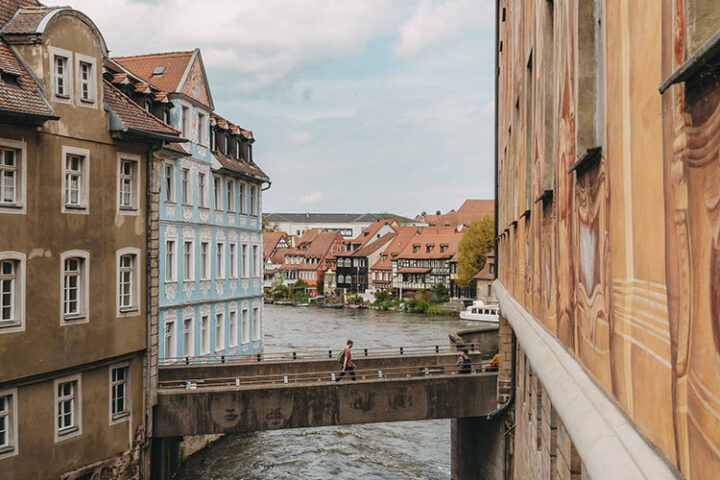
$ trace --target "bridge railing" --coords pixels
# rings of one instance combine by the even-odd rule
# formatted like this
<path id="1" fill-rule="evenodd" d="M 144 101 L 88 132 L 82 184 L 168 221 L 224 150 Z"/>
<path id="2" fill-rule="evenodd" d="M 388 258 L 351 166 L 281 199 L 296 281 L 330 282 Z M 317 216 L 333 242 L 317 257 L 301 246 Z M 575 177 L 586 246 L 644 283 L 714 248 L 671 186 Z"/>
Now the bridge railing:
<path id="1" fill-rule="evenodd" d="M 294 384 L 307 384 L 323 382 L 333 382 L 341 379 L 345 381 L 352 381 L 353 373 L 358 380 L 371 380 L 375 381 L 392 379 L 421 377 L 437 375 L 452 375 L 475 374 L 497 371 L 497 367 L 493 365 L 490 359 L 483 359 L 470 367 L 452 362 L 435 364 L 365 369 L 355 369 L 341 377 L 341 369 L 334 369 L 309 372 L 272 374 L 249 376 L 230 376 L 206 378 L 191 378 L 180 380 L 159 381 L 159 389 L 181 389 L 193 390 L 207 388 L 230 387 L 240 388 L 263 385 Z"/>
<path id="2" fill-rule="evenodd" d="M 242 354 L 211 354 L 196 356 L 167 357 L 159 359 L 160 366 L 227 363 L 248 363 L 268 361 L 286 361 L 332 359 L 337 357 L 345 348 L 341 347 L 336 349 L 308 349 L 277 352 L 265 352 Z M 456 353 L 459 345 L 443 345 L 435 344 L 431 345 L 392 346 L 353 348 L 352 357 L 380 357 L 398 355 L 429 355 L 443 353 Z M 473 352 L 477 352 L 475 344 L 469 344 L 464 347 Z"/>

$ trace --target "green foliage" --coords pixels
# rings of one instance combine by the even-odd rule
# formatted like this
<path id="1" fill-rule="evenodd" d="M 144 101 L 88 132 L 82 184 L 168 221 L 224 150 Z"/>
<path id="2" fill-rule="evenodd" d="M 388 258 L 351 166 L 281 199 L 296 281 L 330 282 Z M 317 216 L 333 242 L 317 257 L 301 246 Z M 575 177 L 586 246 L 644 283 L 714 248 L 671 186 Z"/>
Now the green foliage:
<path id="1" fill-rule="evenodd" d="M 405 303 L 405 307 L 406 311 L 414 313 L 427 313 L 430 308 L 430 304 L 426 300 L 420 299 L 411 299 Z"/>
<path id="2" fill-rule="evenodd" d="M 449 299 L 449 291 L 447 287 L 443 284 L 439 283 L 440 284 L 435 284 L 431 290 L 431 296 L 432 302 L 436 303 L 440 303 L 445 302 Z"/>
<path id="3" fill-rule="evenodd" d="M 466 288 L 470 287 L 474 276 L 484 267 L 487 253 L 493 248 L 495 235 L 493 218 L 488 215 L 478 220 L 474 221 L 464 233 L 458 246 L 459 262 L 458 260 L 457 283 L 461 288 Z"/>
<path id="4" fill-rule="evenodd" d="M 383 302 L 387 301 L 390 297 L 390 296 L 389 292 L 385 290 L 380 290 L 382 291 L 375 292 L 374 294 L 376 302 Z"/>
<path id="5" fill-rule="evenodd" d="M 363 303 L 363 300 L 361 296 L 357 295 L 346 298 L 349 304 L 358 305 L 359 305 Z"/>
<path id="6" fill-rule="evenodd" d="M 268 218 L 264 215 L 262 215 L 262 228 L 263 232 L 277 232 L 278 230 L 278 224 L 276 223 L 271 224 Z"/>
<path id="7" fill-rule="evenodd" d="M 269 296 L 274 300 L 284 299 L 289 298 L 289 288 L 281 283 L 272 286 L 269 290 Z"/>

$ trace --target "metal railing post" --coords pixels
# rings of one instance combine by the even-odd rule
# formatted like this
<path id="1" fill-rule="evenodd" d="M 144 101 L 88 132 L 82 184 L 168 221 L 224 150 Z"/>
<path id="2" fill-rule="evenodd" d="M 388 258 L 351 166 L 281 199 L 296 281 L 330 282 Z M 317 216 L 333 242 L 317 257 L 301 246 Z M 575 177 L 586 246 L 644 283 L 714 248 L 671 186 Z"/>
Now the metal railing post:
<path id="1" fill-rule="evenodd" d="M 435 353 L 439 353 L 439 345 L 435 345 Z"/>
<path id="2" fill-rule="evenodd" d="M 297 360 L 297 354 L 294 350 L 292 353 L 292 358 L 293 360 Z"/>
<path id="3" fill-rule="evenodd" d="M 225 355 L 222 355 L 221 358 L 221 363 L 225 363 Z"/>
<path id="4" fill-rule="evenodd" d="M 328 358 L 332 358 L 332 350 L 328 350 Z"/>
<path id="5" fill-rule="evenodd" d="M 400 347 L 400 355 L 403 355 L 404 353 L 404 351 L 403 347 Z"/>
<path id="6" fill-rule="evenodd" d="M 189 365 L 189 357 L 186 356 L 185 359 L 185 364 L 188 365 Z"/>
<path id="7" fill-rule="evenodd" d="M 261 360 L 261 355 L 259 352 L 257 355 L 257 361 L 260 362 Z"/>
<path id="8" fill-rule="evenodd" d="M 364 350 L 364 356 L 367 357 L 368 355 L 368 350 L 366 347 Z"/>

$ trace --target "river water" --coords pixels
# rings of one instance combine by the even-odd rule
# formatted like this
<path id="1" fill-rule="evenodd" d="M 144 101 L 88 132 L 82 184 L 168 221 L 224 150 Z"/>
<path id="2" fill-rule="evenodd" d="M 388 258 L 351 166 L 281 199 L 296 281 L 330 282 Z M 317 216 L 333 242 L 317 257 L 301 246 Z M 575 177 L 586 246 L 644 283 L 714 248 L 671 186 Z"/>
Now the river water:
<path id="1" fill-rule="evenodd" d="M 450 420 L 445 420 L 309 428 L 227 435 L 208 448 L 191 457 L 182 467 L 176 478 L 180 480 L 211 479 L 215 480 L 296 479 L 391 479 L 446 480 L 450 478 Z M 372 347 L 435 344 L 445 345 L 449 343 L 448 334 L 475 325 L 455 317 L 418 315 L 370 310 L 344 310 L 266 305 L 264 312 L 264 347 L 266 352 L 312 349 L 340 350 L 348 339 L 353 339 L 357 353 L 365 346 Z"/>

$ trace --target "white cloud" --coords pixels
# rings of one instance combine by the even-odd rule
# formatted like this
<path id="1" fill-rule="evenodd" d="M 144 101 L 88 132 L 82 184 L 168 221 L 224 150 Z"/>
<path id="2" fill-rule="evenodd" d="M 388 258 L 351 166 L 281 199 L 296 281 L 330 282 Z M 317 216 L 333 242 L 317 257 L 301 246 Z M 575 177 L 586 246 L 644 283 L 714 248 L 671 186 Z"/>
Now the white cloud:
<path id="1" fill-rule="evenodd" d="M 300 197 L 300 201 L 305 204 L 310 204 L 315 203 L 321 200 L 323 196 L 322 192 L 318 191 L 316 191 L 309 194 L 304 195 Z"/>
<path id="2" fill-rule="evenodd" d="M 206 66 L 213 70 L 228 71 L 235 74 L 234 88 L 244 93 L 277 82 L 299 69 L 344 57 L 358 52 L 381 30 L 388 32 L 401 16 L 406 4 L 395 0 L 370 0 L 339 2 L 332 0 L 315 0 L 311 3 L 304 0 L 217 0 L 204 6 L 193 0 L 160 0 L 153 2 L 133 0 L 114 0 L 110 2 L 94 0 L 71 0 L 72 6 L 88 15 L 99 27 L 106 39 L 112 55 L 130 55 L 166 51 L 190 50 L 196 47 L 201 48 Z"/>
<path id="3" fill-rule="evenodd" d="M 290 132 L 286 137 L 289 142 L 293 144 L 300 144 L 310 142 L 312 139 L 312 135 L 306 132 L 296 131 L 294 132 Z"/>
<path id="4" fill-rule="evenodd" d="M 429 48 L 446 43 L 459 37 L 467 27 L 478 25 L 486 25 L 493 20 L 494 7 L 489 0 L 423 0 L 417 7 L 411 16 L 400 28 L 400 36 L 394 47 L 395 53 L 402 57 L 412 57 Z"/>

